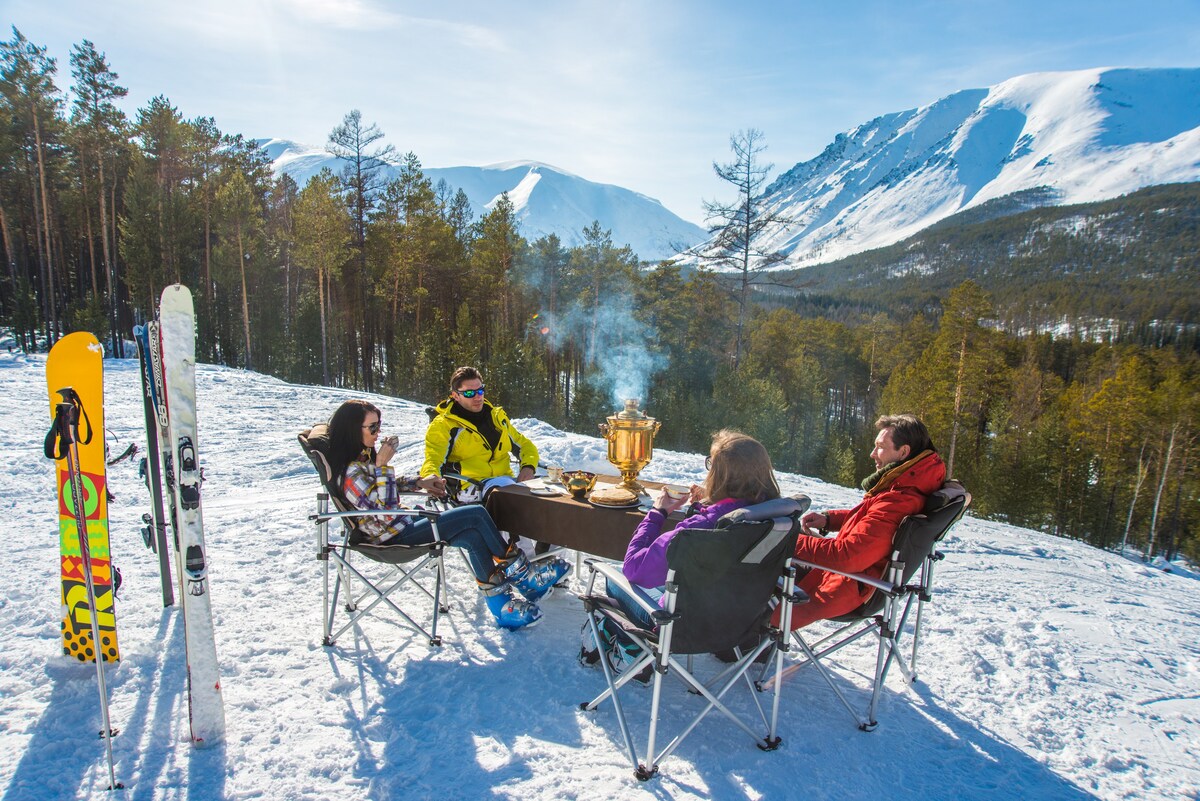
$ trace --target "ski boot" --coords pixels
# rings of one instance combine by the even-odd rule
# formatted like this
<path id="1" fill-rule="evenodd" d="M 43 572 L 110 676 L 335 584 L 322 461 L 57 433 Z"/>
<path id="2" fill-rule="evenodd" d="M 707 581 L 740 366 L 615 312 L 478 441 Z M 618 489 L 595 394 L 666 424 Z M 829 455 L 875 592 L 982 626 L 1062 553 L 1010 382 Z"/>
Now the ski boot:
<path id="1" fill-rule="evenodd" d="M 523 628 L 534 624 L 541 618 L 541 611 L 536 604 L 514 598 L 506 585 L 497 592 L 486 596 L 486 603 L 495 617 L 497 625 L 501 628 L 512 630 Z"/>
<path id="2" fill-rule="evenodd" d="M 556 557 L 531 566 L 526 576 L 515 585 L 519 592 L 529 601 L 536 601 L 550 596 L 558 582 L 571 570 L 571 566 L 567 561 Z"/>

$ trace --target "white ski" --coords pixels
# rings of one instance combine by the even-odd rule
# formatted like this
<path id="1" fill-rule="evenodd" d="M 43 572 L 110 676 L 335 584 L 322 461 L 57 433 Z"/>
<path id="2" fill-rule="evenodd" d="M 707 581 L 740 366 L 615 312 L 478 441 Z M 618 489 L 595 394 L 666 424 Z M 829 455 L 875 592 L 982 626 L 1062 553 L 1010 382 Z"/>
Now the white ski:
<path id="1" fill-rule="evenodd" d="M 169 490 L 173 496 L 177 541 L 177 555 L 185 629 L 191 738 L 195 745 L 210 745 L 219 742 L 225 734 L 225 721 L 208 582 L 208 560 L 204 540 L 201 507 L 201 477 L 197 446 L 198 441 L 195 390 L 195 324 L 192 297 L 187 287 L 176 284 L 163 290 L 160 307 L 161 359 L 165 388 L 170 446 L 175 482 Z"/>

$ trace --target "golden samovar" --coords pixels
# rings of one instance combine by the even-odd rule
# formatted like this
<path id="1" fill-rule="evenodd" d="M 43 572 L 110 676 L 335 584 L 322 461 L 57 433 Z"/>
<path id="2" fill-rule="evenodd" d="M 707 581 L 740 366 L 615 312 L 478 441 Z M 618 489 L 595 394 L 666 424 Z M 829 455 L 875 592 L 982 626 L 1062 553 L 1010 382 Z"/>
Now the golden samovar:
<path id="1" fill-rule="evenodd" d="M 651 460 L 653 452 L 653 439 L 662 424 L 637 409 L 638 399 L 625 399 L 625 409 L 606 418 L 608 423 L 602 423 L 599 427 L 608 444 L 607 459 L 621 472 L 622 482 L 618 485 L 640 494 L 644 489 L 636 480 L 638 474 Z"/>

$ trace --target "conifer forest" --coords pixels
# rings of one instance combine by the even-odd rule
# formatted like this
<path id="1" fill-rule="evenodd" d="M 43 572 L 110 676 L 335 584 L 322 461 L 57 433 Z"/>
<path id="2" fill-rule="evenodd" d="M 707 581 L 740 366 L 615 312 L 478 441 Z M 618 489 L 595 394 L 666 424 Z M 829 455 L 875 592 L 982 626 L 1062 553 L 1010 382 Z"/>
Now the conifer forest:
<path id="1" fill-rule="evenodd" d="M 1028 294 L 991 291 L 973 275 L 920 304 L 901 293 L 888 305 L 886 279 L 872 302 L 755 286 L 751 259 L 730 273 L 697 262 L 646 264 L 596 221 L 571 248 L 552 235 L 528 240 L 506 195 L 490 209 L 472 208 L 461 189 L 425 178 L 419 156 L 383 145 L 385 133 L 357 111 L 331 110 L 328 149 L 346 165 L 339 175 L 325 170 L 304 186 L 273 172 L 266 154 L 252 141 L 204 116 L 187 117 L 163 94 L 128 116 L 118 108 L 127 91 L 102 52 L 86 39 L 73 47 L 65 66 L 15 28 L 0 46 L 0 323 L 24 351 L 43 351 L 68 331 L 92 330 L 113 356 L 130 356 L 130 328 L 151 316 L 164 286 L 182 281 L 196 296 L 199 360 L 250 369 L 296 382 L 383 393 L 429 403 L 442 399 L 453 367 L 473 363 L 484 371 L 489 395 L 515 418 L 536 417 L 567 430 L 590 433 L 629 396 L 663 423 L 656 447 L 703 452 L 717 428 L 739 428 L 764 442 L 778 468 L 853 486 L 872 470 L 868 456 L 879 414 L 910 411 L 925 419 L 950 470 L 975 496 L 974 514 L 1087 541 L 1099 547 L 1200 559 L 1200 363 L 1194 338 L 1162 338 L 1032 328 L 993 298 Z M 965 271 L 975 260 L 943 249 L 941 257 Z M 1086 271 L 1067 248 L 1059 256 L 1069 273 Z M 736 202 L 715 218 L 722 229 L 738 218 Z M 1196 291 L 1194 250 L 1181 286 Z"/>

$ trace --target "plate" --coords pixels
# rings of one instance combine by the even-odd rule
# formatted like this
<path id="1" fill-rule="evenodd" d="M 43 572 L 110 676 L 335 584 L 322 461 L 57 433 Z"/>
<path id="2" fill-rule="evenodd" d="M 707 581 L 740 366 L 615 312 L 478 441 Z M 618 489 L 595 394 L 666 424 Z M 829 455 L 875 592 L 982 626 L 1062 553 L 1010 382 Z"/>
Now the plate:
<path id="1" fill-rule="evenodd" d="M 529 487 L 530 493 L 535 496 L 550 497 L 559 496 L 569 494 L 563 489 L 546 486 L 542 486 L 540 487 Z"/>
<path id="2" fill-rule="evenodd" d="M 618 509 L 629 509 L 638 507 L 641 503 L 636 497 L 633 501 L 623 504 L 602 504 L 593 501 L 589 498 L 587 502 L 597 508 Z"/>

